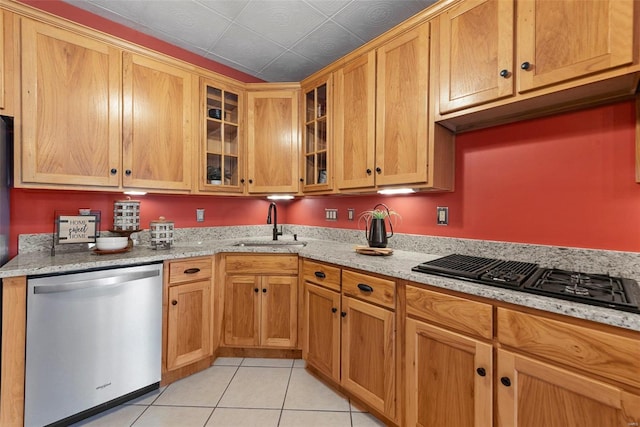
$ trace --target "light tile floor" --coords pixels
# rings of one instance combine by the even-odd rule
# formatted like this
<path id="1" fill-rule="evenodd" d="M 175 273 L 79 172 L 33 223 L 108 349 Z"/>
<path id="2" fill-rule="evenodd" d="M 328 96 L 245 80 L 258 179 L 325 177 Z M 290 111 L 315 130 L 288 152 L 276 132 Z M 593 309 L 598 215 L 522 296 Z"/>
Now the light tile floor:
<path id="1" fill-rule="evenodd" d="M 211 368 L 181 380 L 134 400 L 76 424 L 73 426 L 110 427 L 132 426 L 137 427 L 219 427 L 226 426 L 277 427 L 354 427 L 383 426 L 384 424 L 371 415 L 356 408 L 343 396 L 338 394 L 306 371 L 303 360 L 243 358 L 218 358 Z"/>

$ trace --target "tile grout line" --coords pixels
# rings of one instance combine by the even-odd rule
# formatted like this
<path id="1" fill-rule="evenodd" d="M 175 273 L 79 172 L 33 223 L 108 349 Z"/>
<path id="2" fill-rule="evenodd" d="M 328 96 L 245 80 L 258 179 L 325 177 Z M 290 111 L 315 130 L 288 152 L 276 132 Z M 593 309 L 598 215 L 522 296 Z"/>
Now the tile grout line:
<path id="1" fill-rule="evenodd" d="M 280 426 L 284 409 L 285 404 L 288 393 L 288 389 L 290 385 L 292 375 L 295 363 L 295 359 L 293 359 L 287 384 L 285 391 L 285 394 L 283 399 L 282 406 L 281 408 L 277 426 Z"/>

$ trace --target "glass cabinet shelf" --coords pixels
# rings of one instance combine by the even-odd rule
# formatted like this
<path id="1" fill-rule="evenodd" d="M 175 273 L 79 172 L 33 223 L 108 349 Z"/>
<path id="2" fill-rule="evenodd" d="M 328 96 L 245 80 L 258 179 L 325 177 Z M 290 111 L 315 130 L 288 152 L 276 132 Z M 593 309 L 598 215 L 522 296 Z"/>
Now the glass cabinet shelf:
<path id="1" fill-rule="evenodd" d="M 320 187 L 323 189 L 329 187 L 328 170 L 329 161 L 328 156 L 328 84 L 326 81 L 321 84 L 305 92 L 305 123 L 304 148 L 304 186 L 307 188 Z"/>

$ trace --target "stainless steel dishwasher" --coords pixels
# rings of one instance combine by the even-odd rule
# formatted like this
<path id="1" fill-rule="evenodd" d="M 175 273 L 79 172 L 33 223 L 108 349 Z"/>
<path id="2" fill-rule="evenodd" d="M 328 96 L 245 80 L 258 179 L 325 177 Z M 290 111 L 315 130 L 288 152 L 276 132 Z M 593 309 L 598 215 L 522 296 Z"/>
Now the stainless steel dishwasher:
<path id="1" fill-rule="evenodd" d="M 161 377 L 162 264 L 149 264 L 136 266 L 33 278 L 28 278 L 26 350 L 25 427 L 31 427 L 57 423 L 65 425 L 157 388 Z"/>

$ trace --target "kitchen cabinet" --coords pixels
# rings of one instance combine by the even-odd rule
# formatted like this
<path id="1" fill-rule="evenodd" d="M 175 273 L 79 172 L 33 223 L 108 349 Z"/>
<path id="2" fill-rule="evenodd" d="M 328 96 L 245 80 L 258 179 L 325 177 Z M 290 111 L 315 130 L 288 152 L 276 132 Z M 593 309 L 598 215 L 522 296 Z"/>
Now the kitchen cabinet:
<path id="1" fill-rule="evenodd" d="M 191 171 L 193 136 L 192 99 L 199 99 L 194 91 L 197 86 L 197 77 L 189 71 L 160 60 L 129 52 L 123 52 L 123 137 L 122 146 L 124 175 L 122 179 L 123 187 L 136 188 L 187 191 L 191 189 Z"/>
<path id="2" fill-rule="evenodd" d="M 17 182 L 26 184 L 96 186 L 117 188 L 121 181 L 121 142 L 120 113 L 122 68 L 120 50 L 98 40 L 46 24 L 23 18 L 21 22 L 22 132 L 21 144 L 15 144 L 21 159 L 21 174 Z"/>
<path id="3" fill-rule="evenodd" d="M 298 303 L 297 282 L 297 256 L 255 255 L 250 256 L 236 255 L 226 255 L 225 261 L 224 318 L 224 344 L 229 346 L 280 348 L 295 348 L 297 344 L 297 307 Z"/>
<path id="4" fill-rule="evenodd" d="M 338 384 L 340 383 L 341 297 L 341 269 L 334 267 L 308 260 L 304 260 L 303 264 L 304 296 L 304 303 L 305 311 L 304 322 L 303 357 L 308 365 L 312 366 Z"/>
<path id="5" fill-rule="evenodd" d="M 247 84 L 247 91 L 247 192 L 251 194 L 260 193 L 297 193 L 299 189 L 299 152 L 298 109 L 299 85 L 283 86 L 259 84 Z"/>
<path id="6" fill-rule="evenodd" d="M 13 13 L 4 10 L 0 10 L 0 110 L 3 115 L 16 117 L 16 83 L 19 79 L 19 67 L 16 66 L 16 62 L 19 61 L 19 55 L 16 55 L 15 42 L 17 35 L 14 29 L 15 23 L 18 19 Z"/>
<path id="7" fill-rule="evenodd" d="M 225 192 L 241 193 L 243 189 L 241 179 L 244 175 L 244 146 L 243 141 L 244 89 L 203 78 L 201 82 L 201 95 L 203 99 L 201 110 L 202 120 L 202 141 L 200 154 L 198 183 L 200 191 Z"/>
<path id="8" fill-rule="evenodd" d="M 482 341 L 492 337 L 492 309 L 490 305 L 438 293 L 412 286 L 406 286 L 407 313 L 410 317 L 406 321 L 406 382 L 405 386 L 406 400 L 406 425 L 427 427 L 488 426 L 493 424 L 493 351 L 491 343 Z"/>
<path id="9" fill-rule="evenodd" d="M 481 121 L 508 120 L 523 114 L 533 114 L 575 103 L 582 104 L 590 100 L 632 94 L 636 86 L 632 74 L 638 72 L 638 38 L 634 23 L 639 13 L 632 0 L 587 2 L 576 0 L 553 2 L 530 0 L 518 2 L 494 0 L 461 1 L 434 20 L 437 36 L 433 39 L 439 54 L 432 71 L 438 78 L 439 101 L 437 105 L 440 114 L 449 127 Z M 506 107 L 466 118 L 456 117 L 466 112 L 473 113 L 522 100 L 530 100 L 515 108 Z M 469 108 L 493 102 L 490 106 Z M 461 114 L 449 115 L 458 110 Z"/>
<path id="10" fill-rule="evenodd" d="M 302 192 L 314 192 L 331 190 L 333 181 L 333 166 L 332 159 L 333 141 L 332 104 L 333 76 L 330 74 L 321 76 L 312 81 L 306 83 L 302 85 L 304 118 L 303 122 L 304 132 L 302 147 L 303 170 L 302 175 Z"/>
<path id="11" fill-rule="evenodd" d="M 165 262 L 165 277 L 166 282 L 164 299 L 166 332 L 163 371 L 172 371 L 190 364 L 209 358 L 212 354 L 211 342 L 213 313 L 212 308 L 211 290 L 212 284 L 212 257 L 203 257 L 184 260 L 170 261 Z"/>
<path id="12" fill-rule="evenodd" d="M 390 186 L 403 186 L 447 190 L 453 187 L 453 162 L 454 142 L 449 132 L 430 123 L 428 106 L 429 92 L 429 22 L 416 27 L 389 41 L 376 49 L 352 60 L 336 71 L 335 111 L 336 163 L 336 177 L 337 187 L 342 190 L 359 190 Z"/>

